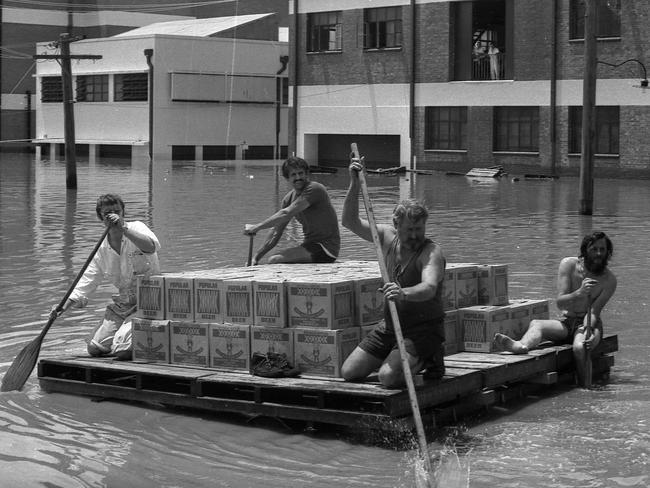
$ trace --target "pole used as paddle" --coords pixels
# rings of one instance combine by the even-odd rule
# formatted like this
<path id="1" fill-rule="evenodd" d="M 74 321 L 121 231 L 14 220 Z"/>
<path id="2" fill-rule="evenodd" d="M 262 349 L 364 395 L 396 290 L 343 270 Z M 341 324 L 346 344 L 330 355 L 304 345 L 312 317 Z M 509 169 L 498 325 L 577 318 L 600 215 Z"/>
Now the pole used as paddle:
<path id="1" fill-rule="evenodd" d="M 249 245 L 248 252 L 247 265 L 249 268 L 252 264 L 253 246 L 254 235 L 252 234 L 250 235 L 249 236 Z"/>
<path id="2" fill-rule="evenodd" d="M 593 371 L 591 357 L 591 351 L 585 347 L 584 350 L 584 387 L 588 389 L 592 387 L 593 378 Z M 585 333 L 585 339 L 588 339 L 592 334 L 591 313 L 592 309 L 591 304 L 591 296 L 588 297 L 587 318 L 587 323 Z"/>
<path id="3" fill-rule="evenodd" d="M 33 370 L 37 360 L 43 340 L 48 331 L 56 319 L 63 310 L 66 302 L 71 294 L 98 250 L 109 230 L 111 226 L 107 226 L 70 287 L 61 301 L 60 301 L 55 310 L 50 313 L 50 318 L 37 337 L 21 350 L 12 363 L 3 378 L 0 391 L 5 392 L 10 391 L 21 390 Z"/>
<path id="4" fill-rule="evenodd" d="M 394 328 L 402 366 L 407 387 L 420 447 L 420 453 L 424 464 L 424 468 L 427 473 L 431 473 L 431 465 L 424 428 L 419 408 L 412 375 L 405 348 L 403 335 L 400 322 L 395 303 L 389 299 L 388 305 Z M 364 203 L 381 273 L 382 278 L 385 283 L 389 282 L 390 278 L 386 266 L 372 206 L 365 177 L 365 165 L 363 170 L 359 171 L 359 177 L 362 193 Z M 354 158 L 360 161 L 359 151 L 356 143 L 352 143 L 351 148 Z"/>

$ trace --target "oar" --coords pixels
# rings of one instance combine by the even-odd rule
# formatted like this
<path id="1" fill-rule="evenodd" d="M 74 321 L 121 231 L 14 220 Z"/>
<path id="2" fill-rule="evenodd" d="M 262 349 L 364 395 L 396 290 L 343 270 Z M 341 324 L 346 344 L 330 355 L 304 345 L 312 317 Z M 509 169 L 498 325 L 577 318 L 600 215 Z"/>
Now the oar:
<path id="1" fill-rule="evenodd" d="M 420 412 L 410 367 L 408 361 L 400 322 L 395 303 L 389 299 L 388 305 L 394 328 L 407 387 L 414 420 L 419 441 L 420 452 L 425 470 L 428 476 L 431 472 L 431 464 L 429 456 L 425 433 Z M 385 283 L 389 282 L 390 278 L 387 270 L 380 241 L 371 201 L 369 195 L 365 175 L 365 165 L 363 170 L 359 172 L 359 177 L 364 203 L 381 273 L 382 278 Z M 359 152 L 356 143 L 351 143 L 351 149 L 355 158 L 360 160 Z"/>
<path id="2" fill-rule="evenodd" d="M 584 348 L 584 387 L 588 389 L 592 387 L 592 379 L 593 373 L 591 356 L 591 352 L 588 348 Z M 587 316 L 587 324 L 585 332 L 585 339 L 588 339 L 593 332 L 591 322 L 591 298 L 589 295 L 588 299 Z"/>
<path id="3" fill-rule="evenodd" d="M 0 391 L 4 392 L 8 391 L 21 390 L 33 370 L 38 358 L 42 342 L 46 334 L 58 316 L 63 310 L 65 304 L 72 292 L 98 250 L 109 230 L 107 226 L 85 263 L 67 292 L 54 311 L 50 313 L 50 318 L 38 336 L 20 351 L 7 371 L 4 375 Z"/>
<path id="4" fill-rule="evenodd" d="M 248 253 L 247 266 L 251 266 L 252 265 L 253 245 L 254 235 L 252 234 L 250 235 L 249 236 L 249 246 Z"/>

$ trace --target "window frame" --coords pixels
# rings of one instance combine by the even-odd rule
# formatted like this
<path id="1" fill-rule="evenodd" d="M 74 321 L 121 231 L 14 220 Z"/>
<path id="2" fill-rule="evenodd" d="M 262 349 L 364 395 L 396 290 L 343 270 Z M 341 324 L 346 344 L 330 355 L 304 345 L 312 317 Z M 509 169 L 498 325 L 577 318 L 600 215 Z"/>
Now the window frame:
<path id="1" fill-rule="evenodd" d="M 401 48 L 403 39 L 402 20 L 402 6 L 393 6 L 391 7 L 381 7 L 364 9 L 364 18 L 363 45 L 365 50 L 397 49 Z"/>
<path id="2" fill-rule="evenodd" d="M 493 115 L 493 151 L 498 152 L 506 152 L 539 153 L 539 106 L 499 106 L 494 108 Z"/>
<path id="3" fill-rule="evenodd" d="M 427 106 L 425 109 L 425 150 L 468 150 L 467 133 L 467 106 Z"/>
<path id="4" fill-rule="evenodd" d="M 142 73 L 124 73 L 114 75 L 114 86 L 113 90 L 114 98 L 114 102 L 139 102 L 148 101 L 149 93 L 148 72 Z"/>
<path id="5" fill-rule="evenodd" d="M 41 79 L 41 103 L 63 103 L 63 81 L 61 76 L 43 76 Z"/>
<path id="6" fill-rule="evenodd" d="M 307 52 L 311 53 L 332 52 L 342 52 L 342 11 L 329 11 L 327 12 L 316 12 L 308 14 L 307 23 Z M 334 40 L 331 39 L 331 32 L 334 32 Z"/>
<path id="7" fill-rule="evenodd" d="M 596 32 L 596 37 L 599 39 L 621 38 L 621 0 L 596 0 L 596 6 L 597 23 Z M 584 40 L 584 15 L 585 13 L 584 0 L 570 0 L 569 11 L 569 40 Z M 607 4 L 612 1 L 616 2 L 614 13 L 608 13 L 612 10 Z"/>
<path id="8" fill-rule="evenodd" d="M 620 106 L 613 106 L 596 106 L 594 111 L 596 136 L 596 147 L 593 149 L 595 154 L 607 156 L 620 156 Z M 568 154 L 582 155 L 582 106 L 569 106 L 568 117 Z"/>
<path id="9" fill-rule="evenodd" d="M 77 102 L 108 102 L 109 86 L 109 76 L 105 74 L 103 75 L 77 75 L 75 82 L 75 96 Z"/>

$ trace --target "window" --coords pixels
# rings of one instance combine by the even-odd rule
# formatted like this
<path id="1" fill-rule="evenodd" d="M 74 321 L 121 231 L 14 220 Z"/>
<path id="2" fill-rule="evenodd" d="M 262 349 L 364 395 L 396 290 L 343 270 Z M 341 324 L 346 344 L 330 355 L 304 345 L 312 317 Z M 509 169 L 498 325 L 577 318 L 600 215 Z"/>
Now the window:
<path id="1" fill-rule="evenodd" d="M 341 11 L 323 12 L 309 14 L 308 21 L 308 52 L 340 51 L 342 46 L 341 23 Z"/>
<path id="2" fill-rule="evenodd" d="M 281 78 L 281 104 L 284 105 L 288 105 L 289 101 L 289 79 L 285 77 Z"/>
<path id="3" fill-rule="evenodd" d="M 619 106 L 597 106 L 595 110 L 596 136 L 596 141 L 595 154 L 619 155 Z M 581 154 L 582 130 L 582 106 L 571 106 L 569 109 L 569 153 Z"/>
<path id="4" fill-rule="evenodd" d="M 379 49 L 386 48 L 401 47 L 402 41 L 402 30 L 401 7 L 387 7 L 381 8 L 366 9 L 364 12 L 364 49 Z"/>
<path id="5" fill-rule="evenodd" d="M 621 4 L 620 0 L 595 0 L 596 4 L 596 12 L 597 20 L 596 35 L 601 38 L 614 37 L 620 37 L 620 24 Z M 584 0 L 571 0 L 570 7 L 570 39 L 584 39 L 584 27 L 585 5 Z"/>
<path id="6" fill-rule="evenodd" d="M 62 78 L 59 76 L 52 76 L 48 77 L 43 77 L 41 81 L 41 101 L 44 103 L 54 103 L 63 101 L 63 97 Z"/>
<path id="7" fill-rule="evenodd" d="M 76 100 L 79 102 L 108 102 L 108 75 L 90 75 L 86 76 L 76 76 Z"/>
<path id="8" fill-rule="evenodd" d="M 114 100 L 117 101 L 147 101 L 148 97 L 148 73 L 138 73 L 136 74 L 127 74 L 115 75 Z"/>
<path id="9" fill-rule="evenodd" d="M 467 107 L 425 107 L 425 149 L 452 150 L 462 150 L 467 149 Z"/>
<path id="10" fill-rule="evenodd" d="M 494 151 L 500 151 L 539 152 L 539 107 L 495 107 L 494 116 Z"/>

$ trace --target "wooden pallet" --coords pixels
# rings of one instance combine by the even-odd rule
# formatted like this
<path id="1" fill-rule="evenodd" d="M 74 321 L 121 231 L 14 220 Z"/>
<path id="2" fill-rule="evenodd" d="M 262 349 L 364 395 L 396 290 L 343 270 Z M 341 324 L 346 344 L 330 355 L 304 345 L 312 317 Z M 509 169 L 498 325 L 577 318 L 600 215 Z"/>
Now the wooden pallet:
<path id="1" fill-rule="evenodd" d="M 57 392 L 111 399 L 147 402 L 217 412 L 226 412 L 364 429 L 377 429 L 401 432 L 413 430 L 410 401 L 406 390 L 392 390 L 381 387 L 373 376 L 363 383 L 351 383 L 340 380 L 314 377 L 285 378 L 279 379 L 257 377 L 246 373 L 225 372 L 175 365 L 118 361 L 108 358 L 63 357 L 40 360 L 38 367 L 40 386 L 47 392 Z M 570 346 L 551 346 L 533 351 L 527 355 L 489 354 L 465 352 L 445 357 L 446 375 L 439 381 L 424 381 L 421 376 L 416 377 L 416 389 L 419 405 L 426 425 L 432 426 L 456 420 L 466 414 L 523 395 L 528 391 L 573 379 L 573 358 Z M 613 353 L 618 350 L 617 336 L 606 336 L 594 357 L 594 377 L 608 373 L 613 363 Z"/>

